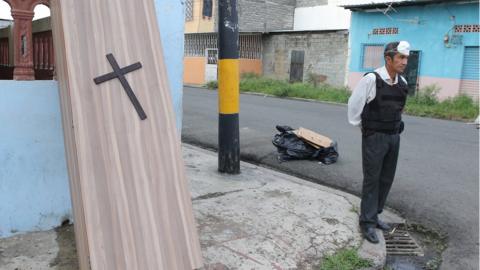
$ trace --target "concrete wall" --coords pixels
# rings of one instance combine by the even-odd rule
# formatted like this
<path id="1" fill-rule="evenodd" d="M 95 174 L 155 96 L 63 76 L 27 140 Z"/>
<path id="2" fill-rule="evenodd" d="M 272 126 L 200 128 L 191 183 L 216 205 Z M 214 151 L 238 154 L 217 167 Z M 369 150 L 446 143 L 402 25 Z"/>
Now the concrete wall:
<path id="1" fill-rule="evenodd" d="M 33 81 L 29 82 L 13 81 L 0 81 L 0 238 L 27 231 L 47 230 L 59 225 L 66 219 L 71 219 L 71 204 L 68 184 L 58 91 L 58 84 L 54 81 Z M 165 54 L 166 63 L 171 86 L 177 120 L 178 130 L 181 128 L 182 73 L 183 43 L 183 3 L 169 0 L 156 0 L 158 17 Z"/>
<path id="2" fill-rule="evenodd" d="M 296 0 L 238 0 L 237 6 L 239 21 L 239 32 L 264 32 L 284 30 L 293 30 L 294 12 L 296 4 Z M 194 0 L 194 17 L 192 21 L 185 22 L 185 33 L 206 33 L 218 31 L 218 8 L 217 1 L 213 1 L 213 7 L 212 18 L 202 18 L 202 12 L 203 0 Z"/>
<path id="3" fill-rule="evenodd" d="M 323 5 L 327 5 L 329 2 L 329 0 L 297 0 L 296 3 L 296 7 L 311 7 Z"/>
<path id="4" fill-rule="evenodd" d="M 353 88 L 366 70 L 362 68 L 363 46 L 369 44 L 378 44 L 383 45 L 391 41 L 406 40 L 410 42 L 412 49 L 421 51 L 420 55 L 419 78 L 420 88 L 435 83 L 442 88 L 439 97 L 443 98 L 458 95 L 462 70 L 464 50 L 465 46 L 479 46 L 479 33 L 457 33 L 463 37 L 463 44 L 446 46 L 443 40 L 446 34 L 452 34 L 451 30 L 454 24 L 479 24 L 479 8 L 478 3 L 468 4 L 451 3 L 453 4 L 440 4 L 424 6 L 396 7 L 397 12 L 390 12 L 388 17 L 379 12 L 352 12 L 350 35 L 351 60 L 349 67 L 350 72 L 348 81 L 349 86 Z M 399 34 L 395 35 L 371 35 L 372 29 L 380 27 L 398 27 Z"/>
<path id="5" fill-rule="evenodd" d="M 290 78 L 291 50 L 305 50 L 304 75 L 304 81 L 306 82 L 310 74 L 323 75 L 327 77 L 325 83 L 337 86 L 343 86 L 345 82 L 347 58 L 347 53 L 348 35 L 346 31 L 333 31 L 329 32 L 301 32 L 265 35 L 263 43 L 263 74 L 268 77 L 287 80 Z"/>
<path id="6" fill-rule="evenodd" d="M 70 218 L 71 209 L 62 130 L 58 91 L 58 84 L 54 81 L 36 81 L 32 82 L 0 81 L 0 135 L 0 237 L 5 237 L 17 232 L 48 229 L 58 225 L 65 219 Z"/>
<path id="7" fill-rule="evenodd" d="M 238 0 L 239 26 L 239 30 L 242 32 L 265 32 L 283 30 L 293 30 L 293 20 L 296 1 L 294 0 Z"/>
<path id="8" fill-rule="evenodd" d="M 176 119 L 177 128 L 179 135 L 181 131 L 182 121 L 183 75 L 183 65 L 184 43 L 184 5 L 183 1 L 159 0 L 155 0 L 157 16 L 164 53 L 164 57 L 168 74 Z"/>

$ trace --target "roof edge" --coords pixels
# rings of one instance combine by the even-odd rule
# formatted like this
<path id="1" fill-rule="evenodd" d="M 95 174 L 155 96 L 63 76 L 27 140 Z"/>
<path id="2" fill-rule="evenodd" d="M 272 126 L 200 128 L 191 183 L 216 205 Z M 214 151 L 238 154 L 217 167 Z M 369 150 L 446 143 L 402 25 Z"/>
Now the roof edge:
<path id="1" fill-rule="evenodd" d="M 392 7 L 411 6 L 426 5 L 430 5 L 446 3 L 464 4 L 477 3 L 480 1 L 476 0 L 466 0 L 462 1 L 454 0 L 407 0 L 395 2 L 391 1 L 390 3 L 386 2 L 382 3 L 376 3 L 354 4 L 344 4 L 339 6 L 353 11 L 358 10 L 368 9 L 375 8 L 387 8 L 391 4 Z"/>

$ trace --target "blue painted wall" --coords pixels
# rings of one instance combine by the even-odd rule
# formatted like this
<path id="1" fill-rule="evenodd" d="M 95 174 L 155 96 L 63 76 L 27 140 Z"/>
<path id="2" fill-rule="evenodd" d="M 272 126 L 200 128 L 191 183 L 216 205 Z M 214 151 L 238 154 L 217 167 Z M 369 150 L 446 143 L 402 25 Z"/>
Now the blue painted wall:
<path id="1" fill-rule="evenodd" d="M 457 33 L 463 35 L 463 44 L 447 48 L 443 41 L 445 34 L 454 32 L 452 28 L 454 24 L 479 24 L 479 4 L 454 4 L 440 4 L 424 6 L 396 7 L 397 12 L 391 11 L 388 14 L 390 18 L 379 12 L 353 12 L 351 18 L 350 41 L 351 53 L 350 72 L 363 72 L 362 63 L 363 45 L 368 44 L 386 44 L 391 41 L 406 40 L 410 42 L 413 50 L 421 50 L 419 76 L 427 76 L 445 78 L 459 79 L 461 75 L 464 51 L 464 46 L 479 46 L 479 33 Z M 374 28 L 383 28 L 386 27 L 398 27 L 400 33 L 396 35 L 369 35 Z M 419 24 L 413 23 L 418 18 Z M 451 16 L 455 16 L 455 20 L 451 20 Z"/>
<path id="2" fill-rule="evenodd" d="M 162 41 L 163 48 L 166 53 L 164 55 L 171 89 L 177 124 L 177 128 L 180 134 L 181 130 L 182 116 L 183 79 L 183 66 L 184 44 L 184 0 L 178 0 L 174 1 L 170 0 L 156 0 L 156 7 L 157 15 Z"/>
<path id="3" fill-rule="evenodd" d="M 11 81 L 0 81 L 0 237 L 8 236 L 15 232 L 48 229 L 61 223 L 63 218 L 70 218 L 71 206 L 65 157 L 57 83 L 53 81 L 19 82 Z"/>
<path id="4" fill-rule="evenodd" d="M 65 219 L 71 219 L 71 203 L 68 182 L 62 126 L 58 93 L 58 84 L 54 81 L 36 81 L 30 82 L 8 81 L 0 81 L 0 238 L 27 231 L 47 230 L 57 226 Z M 156 8 L 163 46 L 166 65 L 172 92 L 173 104 L 177 119 L 177 129 L 181 131 L 182 109 L 183 48 L 184 38 L 183 33 L 184 21 L 183 1 L 156 0 Z"/>

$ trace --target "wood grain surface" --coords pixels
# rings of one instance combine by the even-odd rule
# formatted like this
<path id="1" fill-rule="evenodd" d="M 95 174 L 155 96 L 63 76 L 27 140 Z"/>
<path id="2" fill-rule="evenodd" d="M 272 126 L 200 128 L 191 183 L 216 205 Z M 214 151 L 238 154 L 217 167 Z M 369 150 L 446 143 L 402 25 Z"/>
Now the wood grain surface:
<path id="1" fill-rule="evenodd" d="M 75 231 L 81 269 L 144 270 L 167 270 L 200 268 L 202 264 L 201 252 L 180 150 L 180 140 L 176 132 L 175 121 L 162 51 L 154 4 L 152 0 L 85 0 L 77 1 L 51 0 L 52 18 L 65 140 L 72 198 L 75 220 Z M 107 53 L 113 53 L 121 68 L 140 61 L 144 67 L 125 75 L 148 118 L 142 122 L 117 78 L 97 85 L 92 81 L 96 77 L 112 72 L 112 68 L 106 58 Z"/>

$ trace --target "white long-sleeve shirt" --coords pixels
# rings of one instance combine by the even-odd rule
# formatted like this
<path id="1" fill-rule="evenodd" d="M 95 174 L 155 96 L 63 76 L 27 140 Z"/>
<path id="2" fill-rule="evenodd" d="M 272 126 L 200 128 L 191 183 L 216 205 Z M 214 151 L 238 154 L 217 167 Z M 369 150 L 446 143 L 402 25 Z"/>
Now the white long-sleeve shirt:
<path id="1" fill-rule="evenodd" d="M 374 73 L 369 73 L 361 79 L 354 89 L 350 98 L 348 102 L 348 119 L 349 123 L 355 126 L 361 126 L 361 115 L 363 111 L 365 105 L 375 99 L 376 93 L 376 77 Z M 382 67 L 375 70 L 375 71 L 387 84 L 392 85 L 397 84 L 399 75 L 396 75 L 395 79 L 392 83 L 392 81 L 385 66 Z M 407 82 L 401 75 L 400 77 L 406 84 Z"/>

